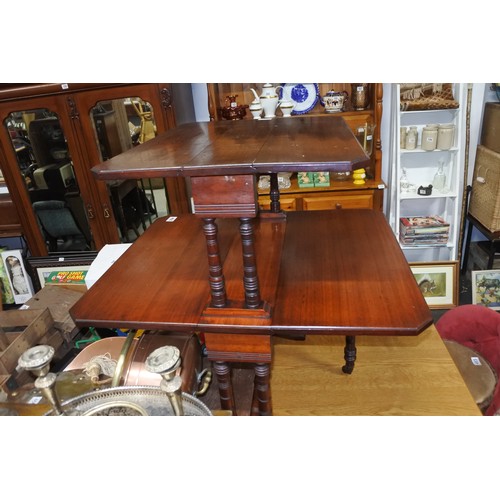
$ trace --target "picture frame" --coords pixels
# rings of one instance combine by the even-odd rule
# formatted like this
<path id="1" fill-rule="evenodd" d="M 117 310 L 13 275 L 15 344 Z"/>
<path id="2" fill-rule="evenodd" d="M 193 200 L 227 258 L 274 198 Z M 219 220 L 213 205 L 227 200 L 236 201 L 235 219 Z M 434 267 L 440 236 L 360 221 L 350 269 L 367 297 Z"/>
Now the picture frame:
<path id="1" fill-rule="evenodd" d="M 493 310 L 500 310 L 500 269 L 493 269 L 491 270 L 477 270 L 471 271 L 471 280 L 472 304 L 485 306 Z"/>
<path id="2" fill-rule="evenodd" d="M 459 261 L 438 261 L 436 262 L 415 262 L 409 264 L 419 287 L 426 302 L 430 309 L 450 309 L 458 305 L 458 281 Z"/>
<path id="3" fill-rule="evenodd" d="M 33 283 L 33 286 L 36 292 L 42 289 L 45 285 L 46 277 L 52 273 L 56 272 L 79 271 L 87 271 L 99 252 L 93 251 L 88 252 L 61 252 L 52 254 L 46 257 L 28 257 L 27 263 Z"/>

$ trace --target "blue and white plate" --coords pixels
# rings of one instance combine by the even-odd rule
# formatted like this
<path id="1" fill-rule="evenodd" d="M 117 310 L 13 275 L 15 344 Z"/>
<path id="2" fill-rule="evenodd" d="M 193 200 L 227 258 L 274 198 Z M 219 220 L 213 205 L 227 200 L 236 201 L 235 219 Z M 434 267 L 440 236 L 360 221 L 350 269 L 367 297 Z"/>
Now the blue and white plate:
<path id="1" fill-rule="evenodd" d="M 293 102 L 295 106 L 292 112 L 292 115 L 306 114 L 315 107 L 319 99 L 319 88 L 318 84 L 312 83 L 283 83 L 280 92 L 280 99 L 287 99 Z"/>

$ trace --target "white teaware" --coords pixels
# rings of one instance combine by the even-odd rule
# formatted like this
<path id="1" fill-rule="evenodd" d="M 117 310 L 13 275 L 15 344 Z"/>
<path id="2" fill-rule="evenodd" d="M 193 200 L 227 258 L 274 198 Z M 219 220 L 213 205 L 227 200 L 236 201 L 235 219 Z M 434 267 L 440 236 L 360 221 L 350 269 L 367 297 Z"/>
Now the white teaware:
<path id="1" fill-rule="evenodd" d="M 260 119 L 263 111 L 263 108 L 259 99 L 255 99 L 249 106 L 249 109 L 254 119 Z"/>
<path id="2" fill-rule="evenodd" d="M 293 102 L 287 99 L 280 100 L 278 105 L 281 110 L 283 117 L 290 117 L 295 105 Z"/>
<path id="3" fill-rule="evenodd" d="M 258 96 L 256 91 L 252 88 L 250 89 L 254 94 L 255 98 L 261 103 L 264 113 L 264 118 L 272 118 L 276 116 L 275 113 L 279 103 L 279 98 L 277 93 L 277 89 L 282 88 L 281 86 L 274 87 L 271 83 L 265 83 L 262 88 L 262 92 L 260 96 Z"/>

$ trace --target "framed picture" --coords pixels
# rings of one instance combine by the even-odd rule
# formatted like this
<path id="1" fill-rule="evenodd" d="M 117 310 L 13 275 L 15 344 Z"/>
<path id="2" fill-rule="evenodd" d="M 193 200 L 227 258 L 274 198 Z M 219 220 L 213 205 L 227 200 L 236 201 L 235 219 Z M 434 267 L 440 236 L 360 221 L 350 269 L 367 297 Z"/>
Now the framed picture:
<path id="1" fill-rule="evenodd" d="M 471 271 L 472 299 L 472 303 L 478 305 L 482 305 L 494 310 L 500 310 L 500 269 L 490 270 Z"/>
<path id="2" fill-rule="evenodd" d="M 458 305 L 458 261 L 442 261 L 443 262 L 410 263 L 410 267 L 424 298 L 431 309 L 447 309 L 452 308 Z"/>
<path id="3" fill-rule="evenodd" d="M 71 252 L 51 254 L 49 257 L 28 257 L 27 264 L 30 270 L 35 290 L 38 291 L 51 279 L 57 279 L 72 276 L 74 280 L 79 275 L 84 277 L 98 253 L 93 251 L 91 252 Z"/>

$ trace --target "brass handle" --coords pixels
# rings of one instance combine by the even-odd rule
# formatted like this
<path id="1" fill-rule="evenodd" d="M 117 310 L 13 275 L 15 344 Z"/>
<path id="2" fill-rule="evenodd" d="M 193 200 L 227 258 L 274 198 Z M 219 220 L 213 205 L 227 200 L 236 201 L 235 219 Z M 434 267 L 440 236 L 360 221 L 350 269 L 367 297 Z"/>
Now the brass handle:
<path id="1" fill-rule="evenodd" d="M 122 347 L 112 379 L 111 387 L 115 387 L 119 386 L 121 378 L 125 364 L 126 359 L 134 340 L 136 334 L 136 330 L 131 330 L 128 334 Z"/>
<path id="2" fill-rule="evenodd" d="M 198 377 L 198 381 L 200 384 L 202 380 L 203 381 L 203 385 L 202 386 L 199 390 L 194 393 L 195 396 L 201 396 L 205 394 L 208 390 L 209 387 L 212 380 L 212 373 L 210 370 L 206 369 L 202 371 Z"/>
<path id="3" fill-rule="evenodd" d="M 107 219 L 111 217 L 111 213 L 107 204 L 104 204 L 103 208 L 104 208 L 103 214 L 104 212 L 104 217 Z"/>

